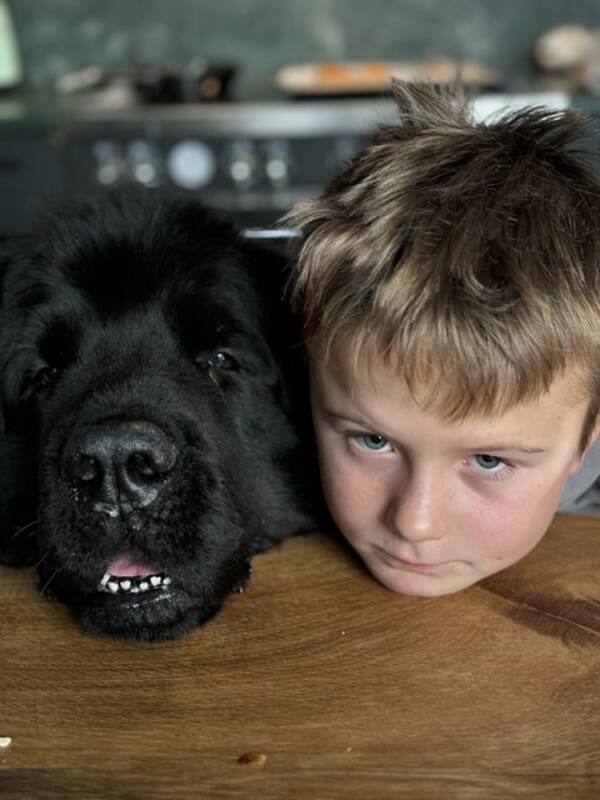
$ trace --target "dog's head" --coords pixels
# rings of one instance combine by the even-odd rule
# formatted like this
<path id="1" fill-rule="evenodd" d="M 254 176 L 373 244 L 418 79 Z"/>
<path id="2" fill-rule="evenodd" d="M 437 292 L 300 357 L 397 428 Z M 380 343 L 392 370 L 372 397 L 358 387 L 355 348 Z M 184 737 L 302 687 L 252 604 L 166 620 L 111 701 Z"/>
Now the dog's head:
<path id="1" fill-rule="evenodd" d="M 308 404 L 297 369 L 301 363 L 281 294 L 283 273 L 279 258 L 247 246 L 226 221 L 211 216 L 200 205 L 150 193 L 85 203 L 49 216 L 39 234 L 15 246 L 3 266 L 0 350 L 4 404 L 4 433 L 0 440 L 0 556 L 6 563 L 37 559 L 42 591 L 71 605 L 86 628 L 118 636 L 151 639 L 174 637 L 211 617 L 227 595 L 246 581 L 251 556 L 291 534 L 317 527 L 310 428 L 300 419 Z"/>

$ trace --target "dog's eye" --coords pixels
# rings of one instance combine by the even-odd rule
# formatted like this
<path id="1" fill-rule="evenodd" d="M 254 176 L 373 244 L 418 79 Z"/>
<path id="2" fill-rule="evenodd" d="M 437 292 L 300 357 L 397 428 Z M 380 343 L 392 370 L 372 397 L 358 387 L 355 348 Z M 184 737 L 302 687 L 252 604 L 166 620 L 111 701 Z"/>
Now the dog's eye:
<path id="1" fill-rule="evenodd" d="M 34 391 L 39 392 L 44 391 L 52 385 L 59 373 L 59 370 L 50 366 L 45 366 L 34 373 L 31 383 Z"/>
<path id="2" fill-rule="evenodd" d="M 215 369 L 232 371 L 238 369 L 239 365 L 236 359 L 230 354 L 224 351 L 219 351 L 211 355 L 207 360 L 208 367 Z"/>

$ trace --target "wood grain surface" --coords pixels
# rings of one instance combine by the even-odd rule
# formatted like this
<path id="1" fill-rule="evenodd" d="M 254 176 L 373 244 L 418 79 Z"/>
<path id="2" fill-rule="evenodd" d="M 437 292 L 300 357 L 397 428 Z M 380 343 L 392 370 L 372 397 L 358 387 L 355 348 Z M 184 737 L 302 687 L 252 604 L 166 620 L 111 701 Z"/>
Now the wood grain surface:
<path id="1" fill-rule="evenodd" d="M 232 596 L 223 612 L 205 626 L 179 641 L 155 644 L 115 641 L 81 633 L 64 606 L 39 598 L 33 572 L 0 568 L 0 735 L 13 741 L 0 751 L 0 799 L 195 798 L 399 798 L 424 799 L 521 798 L 600 798 L 600 521 L 559 517 L 539 547 L 517 566 L 459 594 L 435 599 L 396 596 L 375 582 L 339 540 L 319 534 L 293 538 L 277 550 L 254 559 L 254 574 L 245 595 Z"/>

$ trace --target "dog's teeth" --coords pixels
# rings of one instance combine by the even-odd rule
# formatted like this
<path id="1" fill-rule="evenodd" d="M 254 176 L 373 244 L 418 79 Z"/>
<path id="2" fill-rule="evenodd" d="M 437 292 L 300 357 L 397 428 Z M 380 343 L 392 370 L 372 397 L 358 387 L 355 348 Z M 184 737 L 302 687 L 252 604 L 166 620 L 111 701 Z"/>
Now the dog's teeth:
<path id="1" fill-rule="evenodd" d="M 138 577 L 121 579 L 119 576 L 113 576 L 106 572 L 98 586 L 98 591 L 114 593 L 131 593 L 135 594 L 148 591 L 154 588 L 159 588 L 164 589 L 172 583 L 172 579 L 161 574 L 157 575 L 148 576 L 144 578 Z"/>

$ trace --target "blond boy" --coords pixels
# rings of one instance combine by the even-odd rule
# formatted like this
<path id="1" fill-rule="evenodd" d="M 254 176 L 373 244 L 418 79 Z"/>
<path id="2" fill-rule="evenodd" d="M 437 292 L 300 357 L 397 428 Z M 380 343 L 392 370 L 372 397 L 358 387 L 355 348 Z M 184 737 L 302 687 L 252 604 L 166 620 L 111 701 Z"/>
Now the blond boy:
<path id="1" fill-rule="evenodd" d="M 382 128 L 370 146 L 353 160 L 320 197 L 297 207 L 287 218 L 304 231 L 291 286 L 294 306 L 303 321 L 309 353 L 312 407 L 325 497 L 336 524 L 380 583 L 402 594 L 433 596 L 456 592 L 516 562 L 535 547 L 549 526 L 568 484 L 568 502 L 575 502 L 600 472 L 594 444 L 600 433 L 600 183 L 576 151 L 589 122 L 576 113 L 528 109 L 482 126 L 471 121 L 468 104 L 459 96 L 426 86 L 398 83 L 393 87 L 401 124 Z M 581 470 L 584 455 L 596 456 Z"/>

